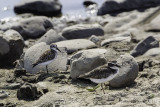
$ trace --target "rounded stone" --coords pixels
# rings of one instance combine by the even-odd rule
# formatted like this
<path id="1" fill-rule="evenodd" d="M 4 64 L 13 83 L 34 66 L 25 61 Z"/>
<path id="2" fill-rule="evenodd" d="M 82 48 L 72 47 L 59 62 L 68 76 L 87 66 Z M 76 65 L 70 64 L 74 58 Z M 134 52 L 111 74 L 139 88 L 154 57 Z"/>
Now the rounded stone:
<path id="1" fill-rule="evenodd" d="M 70 62 L 71 64 L 71 70 L 70 74 L 71 78 L 75 79 L 81 75 L 90 71 L 106 63 L 106 61 L 105 54 L 110 50 L 102 49 L 91 49 L 87 50 L 81 51 L 73 55 Z"/>
<path id="2" fill-rule="evenodd" d="M 98 24 L 76 24 L 78 25 L 74 25 L 69 27 L 64 28 L 62 32 L 62 36 L 63 36 L 68 39 L 78 39 L 91 37 L 93 35 L 99 36 L 103 36 L 104 35 L 104 31 L 102 27 Z"/>
<path id="3" fill-rule="evenodd" d="M 44 16 L 34 16 L 36 17 L 32 17 L 24 19 L 17 23 L 11 26 L 11 29 L 13 29 L 17 31 L 21 34 L 24 39 L 32 38 L 33 39 L 38 38 L 44 35 L 48 30 L 53 28 L 53 25 L 50 19 Z"/>
<path id="4" fill-rule="evenodd" d="M 31 47 L 25 52 L 24 59 L 24 67 L 27 72 L 34 74 L 40 71 L 40 70 L 46 72 L 47 72 L 46 70 L 46 66 L 44 65 L 38 65 L 33 68 L 32 64 L 37 60 L 38 60 L 41 55 L 47 50 L 50 49 L 49 45 L 45 44 L 47 43 L 42 42 L 40 43 L 39 43 Z M 54 71 L 58 69 L 62 70 L 66 70 L 67 57 L 67 53 L 63 52 L 63 51 L 62 49 L 60 53 L 59 51 L 57 58 L 48 65 L 48 70 L 49 72 Z"/>
<path id="5" fill-rule="evenodd" d="M 23 52 L 24 45 L 24 41 L 22 37 L 17 31 L 12 30 L 8 30 L 4 33 L 3 38 L 5 40 L 5 44 L 2 46 L 1 45 L 2 49 L 5 45 L 6 51 L 4 51 L 8 53 L 3 54 L 0 58 L 0 64 L 2 65 L 6 64 L 10 64 L 12 65 L 14 61 L 15 61 L 20 58 L 20 57 Z M 4 42 L 1 42 L 0 44 L 3 43 L 4 43 Z M 8 46 L 9 44 L 9 48 L 8 50 Z"/>
<path id="6" fill-rule="evenodd" d="M 120 87 L 128 85 L 134 81 L 138 75 L 139 69 L 138 63 L 135 61 L 134 57 L 132 57 L 132 56 L 128 54 L 123 54 L 125 55 L 121 55 L 117 60 L 117 64 L 118 63 L 122 66 L 118 69 L 120 70 L 116 77 L 109 82 L 110 86 L 115 87 Z"/>
<path id="7" fill-rule="evenodd" d="M 63 36 L 59 35 L 52 29 L 51 29 L 46 33 L 37 41 L 38 43 L 43 42 L 44 42 L 49 45 L 49 44 L 61 41 L 66 40 Z"/>
<path id="8" fill-rule="evenodd" d="M 4 39 L 2 35 L 0 35 L 0 55 L 3 55 L 8 53 L 10 49 L 9 46 L 8 42 L 6 42 L 8 41 Z"/>

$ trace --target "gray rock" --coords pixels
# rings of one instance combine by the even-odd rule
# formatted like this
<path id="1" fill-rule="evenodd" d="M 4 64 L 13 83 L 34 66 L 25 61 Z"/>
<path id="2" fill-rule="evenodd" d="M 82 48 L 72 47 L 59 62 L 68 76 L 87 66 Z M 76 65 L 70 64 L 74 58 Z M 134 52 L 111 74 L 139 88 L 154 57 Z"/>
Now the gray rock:
<path id="1" fill-rule="evenodd" d="M 145 25 L 144 26 L 145 31 L 160 31 L 160 25 L 156 23 L 159 23 L 160 21 L 160 15 L 158 15 L 158 16 L 152 19 L 151 22 Z"/>
<path id="2" fill-rule="evenodd" d="M 6 31 L 3 35 L 3 38 L 1 38 L 1 46 L 2 50 L 0 51 L 2 51 L 0 57 L 0 64 L 13 64 L 13 62 L 20 58 L 20 57 L 23 52 L 24 45 L 24 41 L 21 35 L 16 31 L 12 30 L 10 30 Z M 7 49 L 4 49 L 5 48 Z"/>
<path id="3" fill-rule="evenodd" d="M 16 24 L 11 27 L 11 29 L 13 29 L 17 31 L 21 34 L 24 39 L 31 38 L 38 38 L 42 36 L 44 34 L 50 29 L 53 28 L 52 22 L 46 17 L 42 16 L 38 16 L 34 17 L 28 18 L 16 23 Z"/>
<path id="4" fill-rule="evenodd" d="M 62 33 L 62 37 L 63 36 L 68 39 L 74 39 L 87 38 L 93 35 L 100 36 L 104 35 L 104 32 L 102 28 L 99 24 L 76 24 L 78 25 L 74 25 L 63 29 Z"/>
<path id="5" fill-rule="evenodd" d="M 142 56 L 150 56 L 154 57 L 155 56 L 159 56 L 160 54 L 160 48 L 154 48 L 149 50 Z"/>
<path id="6" fill-rule="evenodd" d="M 119 33 L 115 35 L 111 36 L 114 37 L 131 37 L 131 32 L 129 31 L 124 31 L 126 32 Z"/>
<path id="7" fill-rule="evenodd" d="M 36 85 L 32 84 L 24 84 L 24 85 L 20 87 L 17 91 L 17 97 L 18 99 L 29 100 L 33 100 L 37 99 L 43 95 L 44 93 L 42 89 L 41 91 L 41 88 Z"/>
<path id="8" fill-rule="evenodd" d="M 135 57 L 140 56 L 138 55 L 142 55 L 150 49 L 153 48 L 159 47 L 159 41 L 158 41 L 152 36 L 150 36 L 146 38 L 138 43 L 136 47 L 132 50 L 130 54 Z"/>
<path id="9" fill-rule="evenodd" d="M 61 41 L 66 40 L 63 36 L 59 35 L 52 29 L 51 29 L 46 33 L 37 41 L 38 43 L 43 42 L 44 42 L 49 45 L 49 44 Z"/>
<path id="10" fill-rule="evenodd" d="M 11 83 L 13 84 L 8 84 L 2 87 L 2 89 L 17 89 L 22 85 L 19 83 Z"/>
<path id="11" fill-rule="evenodd" d="M 75 79 L 81 75 L 90 71 L 98 67 L 99 66 L 104 65 L 108 59 L 109 58 L 113 55 L 112 52 L 112 50 L 108 49 L 109 50 L 103 49 L 91 49 L 87 50 L 81 51 L 75 54 L 71 57 L 71 62 L 70 60 L 71 66 L 71 70 L 70 74 L 71 78 Z"/>
<path id="12" fill-rule="evenodd" d="M 109 0 L 105 1 L 99 9 L 97 14 L 100 15 L 104 15 L 109 13 L 118 12 L 127 11 L 131 10 L 138 9 L 146 8 L 159 5 L 160 3 L 160 1 L 158 0 L 117 0 L 119 1 L 115 0 L 110 0 L 108 1 Z"/>
<path id="13" fill-rule="evenodd" d="M 117 59 L 117 63 L 121 64 L 121 66 L 119 70 L 120 70 L 119 74 L 117 74 L 117 76 L 109 82 L 110 86 L 115 87 L 120 87 L 128 85 L 134 81 L 138 75 L 139 69 L 139 68 L 138 64 L 132 56 L 128 54 L 123 54 L 125 55 L 121 55 L 120 58 Z"/>
<path id="14" fill-rule="evenodd" d="M 8 42 L 7 41 L 3 36 L 3 34 L 0 34 L 0 56 L 2 56 L 8 53 L 10 49 L 9 46 Z"/>
<path id="15" fill-rule="evenodd" d="M 24 13 L 32 13 L 37 15 L 52 16 L 61 14 L 61 10 L 62 6 L 58 0 L 24 0 L 18 4 L 14 7 L 14 11 L 19 14 Z"/>
<path id="16" fill-rule="evenodd" d="M 106 39 L 101 42 L 101 46 L 104 46 L 113 42 L 130 42 L 131 38 L 132 37 L 116 37 L 112 38 Z"/>
<path id="17" fill-rule="evenodd" d="M 58 47 L 66 47 L 67 49 L 67 53 L 69 53 L 69 54 L 79 50 L 88 48 L 92 48 L 96 47 L 95 43 L 92 42 L 88 40 L 84 39 L 75 39 L 71 40 L 67 40 L 54 43 L 57 44 Z"/>
<path id="18" fill-rule="evenodd" d="M 32 63 L 34 63 L 45 51 L 49 49 L 49 45 L 44 44 L 46 43 L 40 42 L 42 43 L 39 43 L 31 47 L 25 52 L 24 59 L 24 67 L 27 72 L 34 74 L 40 71 L 41 70 L 45 72 L 47 72 L 46 70 L 46 66 L 41 65 L 43 66 L 41 66 L 37 65 L 36 67 L 32 68 Z M 66 70 L 67 57 L 67 53 L 65 52 L 63 51 L 65 50 L 60 50 L 63 52 L 59 52 L 57 57 L 52 63 L 48 65 L 48 68 L 49 72 L 52 72 L 58 69 L 61 70 Z"/>

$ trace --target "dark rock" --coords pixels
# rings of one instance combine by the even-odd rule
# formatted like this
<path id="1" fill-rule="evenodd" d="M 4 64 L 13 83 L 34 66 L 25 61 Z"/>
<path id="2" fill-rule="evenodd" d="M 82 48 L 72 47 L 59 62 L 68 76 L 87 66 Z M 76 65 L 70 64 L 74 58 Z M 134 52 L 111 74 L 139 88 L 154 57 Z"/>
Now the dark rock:
<path id="1" fill-rule="evenodd" d="M 3 36 L 3 34 L 0 34 L 0 56 L 1 56 L 8 53 L 10 49 L 9 46 L 8 42 L 7 41 Z"/>
<path id="2" fill-rule="evenodd" d="M 13 65 L 13 62 L 20 58 L 20 57 L 23 52 L 24 45 L 24 41 L 20 34 L 16 31 L 13 30 L 9 30 L 7 31 L 3 34 L 3 38 L 0 37 L 2 50 L 0 53 L 0 63 L 1 65 L 8 64 Z M 3 49 L 6 48 L 6 50 Z"/>
<path id="3" fill-rule="evenodd" d="M 52 29 L 50 30 L 41 37 L 38 41 L 38 43 L 43 42 L 44 42 L 49 45 L 52 43 L 58 42 L 61 41 L 66 40 L 63 36 L 59 35 Z"/>
<path id="4" fill-rule="evenodd" d="M 114 0 L 110 0 L 108 1 L 109 0 L 105 1 L 99 9 L 97 14 L 100 15 L 104 15 L 110 13 L 117 12 L 128 11 L 136 9 L 142 9 L 150 7 L 159 5 L 160 3 L 160 1 L 158 0 L 119 0 L 121 1 Z"/>
<path id="5" fill-rule="evenodd" d="M 61 10 L 62 6 L 58 0 L 23 0 L 22 2 L 18 4 L 14 7 L 14 11 L 19 14 L 24 13 L 32 13 L 38 15 L 42 15 L 46 16 L 44 15 L 49 16 L 53 16 L 61 14 Z"/>
<path id="6" fill-rule="evenodd" d="M 83 5 L 87 7 L 94 4 L 98 4 L 97 3 L 91 0 L 85 0 L 83 3 Z"/>
<path id="7" fill-rule="evenodd" d="M 21 34 L 24 39 L 31 38 L 38 38 L 45 34 L 49 29 L 53 28 L 53 24 L 52 23 L 47 17 L 41 16 L 36 16 L 38 17 L 33 17 L 25 19 L 17 23 L 10 28 L 13 29 L 17 31 Z"/>
<path id="8" fill-rule="evenodd" d="M 0 103 L 0 107 L 4 107 L 5 104 L 4 103 Z"/>
<path id="9" fill-rule="evenodd" d="M 143 71 L 145 62 L 144 60 L 137 62 L 139 66 L 139 71 Z"/>
<path id="10" fill-rule="evenodd" d="M 40 88 L 36 85 L 32 84 L 25 84 L 19 88 L 17 92 L 17 97 L 18 99 L 29 100 L 33 100 L 37 99 L 43 95 L 44 94 Z"/>
<path id="11" fill-rule="evenodd" d="M 78 25 L 74 25 L 69 27 L 64 28 L 62 32 L 62 36 L 63 36 L 68 39 L 74 39 L 87 38 L 93 35 L 99 36 L 103 36 L 104 35 L 104 31 L 102 27 L 98 24 L 76 24 Z"/>
<path id="12" fill-rule="evenodd" d="M 20 70 L 16 69 L 14 72 L 15 77 L 19 77 L 23 75 L 26 75 L 26 70 Z"/>
<path id="13" fill-rule="evenodd" d="M 152 36 L 150 36 L 146 38 L 138 43 L 136 47 L 132 50 L 130 54 L 135 57 L 140 56 L 138 55 L 142 55 L 150 49 L 153 48 L 159 47 L 159 41 L 158 41 Z"/>

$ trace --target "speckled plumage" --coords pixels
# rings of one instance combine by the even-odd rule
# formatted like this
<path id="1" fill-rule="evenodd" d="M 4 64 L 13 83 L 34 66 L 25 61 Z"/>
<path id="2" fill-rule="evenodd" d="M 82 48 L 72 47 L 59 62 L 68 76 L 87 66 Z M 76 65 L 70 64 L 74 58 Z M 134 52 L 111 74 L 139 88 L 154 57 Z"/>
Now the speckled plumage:
<path id="1" fill-rule="evenodd" d="M 103 87 L 103 83 L 104 83 L 111 80 L 119 73 L 119 68 L 117 67 L 121 67 L 117 64 L 115 63 L 108 63 L 108 65 L 104 65 L 96 68 L 89 72 L 79 76 L 79 78 L 84 78 L 89 79 L 93 82 L 97 83 L 101 83 L 101 86 L 104 93 L 105 93 Z"/>
<path id="2" fill-rule="evenodd" d="M 97 79 L 106 78 L 110 76 L 111 75 L 115 75 L 113 74 L 117 73 L 117 71 L 110 68 L 106 65 L 104 65 L 99 67 L 95 69 L 94 69 L 91 71 L 85 74 L 80 76 L 80 78 L 84 78 L 89 79 L 90 78 Z"/>
<path id="3" fill-rule="evenodd" d="M 46 51 L 41 55 L 43 56 L 39 56 L 41 57 L 37 60 L 35 61 L 37 62 L 33 63 L 33 67 L 41 63 L 48 62 L 46 61 L 53 60 L 56 56 L 57 52 L 54 50 L 51 49 Z"/>
<path id="4" fill-rule="evenodd" d="M 49 64 L 55 59 L 56 59 L 58 52 L 58 51 L 61 52 L 58 48 L 56 44 L 51 44 L 50 46 L 50 50 L 46 50 L 39 58 L 38 60 L 37 60 L 32 64 L 34 68 L 36 65 L 46 65 L 46 68 L 48 74 L 48 64 Z"/>

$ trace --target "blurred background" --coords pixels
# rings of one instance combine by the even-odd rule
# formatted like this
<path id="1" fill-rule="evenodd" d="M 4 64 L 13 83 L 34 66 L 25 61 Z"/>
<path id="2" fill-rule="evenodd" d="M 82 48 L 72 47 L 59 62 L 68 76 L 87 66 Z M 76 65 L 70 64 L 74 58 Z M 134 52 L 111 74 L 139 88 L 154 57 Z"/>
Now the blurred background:
<path id="1" fill-rule="evenodd" d="M 74 15 L 77 14 L 81 14 L 81 15 L 85 13 L 84 9 L 85 11 L 85 9 L 83 5 L 83 1 L 85 0 L 60 0 L 60 1 L 62 4 L 62 13 L 65 14 L 73 15 L 74 13 Z M 0 19 L 6 18 L 9 17 L 15 16 L 15 14 L 13 10 L 14 6 L 15 5 L 21 1 L 23 0 L 0 0 Z M 105 0 L 92 0 L 94 1 L 100 6 L 104 1 Z"/>

